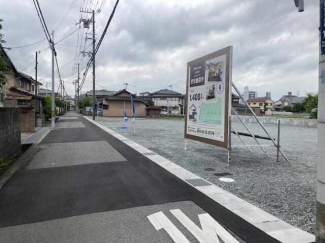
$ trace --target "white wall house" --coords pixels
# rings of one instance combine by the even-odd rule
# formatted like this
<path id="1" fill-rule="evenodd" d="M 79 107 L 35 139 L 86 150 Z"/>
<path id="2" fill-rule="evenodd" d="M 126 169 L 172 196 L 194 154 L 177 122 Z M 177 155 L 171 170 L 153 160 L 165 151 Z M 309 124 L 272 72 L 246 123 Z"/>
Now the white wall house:
<path id="1" fill-rule="evenodd" d="M 147 100 L 151 98 L 154 102 L 154 105 L 157 106 L 162 107 L 160 108 L 164 111 L 169 111 L 170 114 L 183 114 L 184 99 L 184 95 L 180 93 L 171 90 L 165 89 L 164 89 L 153 93 L 146 92 L 140 93 L 140 97 Z"/>

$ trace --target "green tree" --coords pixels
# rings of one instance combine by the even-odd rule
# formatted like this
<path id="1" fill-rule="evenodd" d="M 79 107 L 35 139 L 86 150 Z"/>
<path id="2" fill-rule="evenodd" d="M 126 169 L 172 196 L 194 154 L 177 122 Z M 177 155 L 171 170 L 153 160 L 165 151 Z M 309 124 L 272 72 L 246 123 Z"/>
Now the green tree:
<path id="1" fill-rule="evenodd" d="M 64 101 L 61 100 L 57 98 L 55 98 L 55 105 L 58 107 L 63 107 L 64 105 Z"/>
<path id="2" fill-rule="evenodd" d="M 298 103 L 296 105 L 295 103 L 292 107 L 292 112 L 303 112 L 304 108 L 303 110 L 303 105 Z"/>
<path id="3" fill-rule="evenodd" d="M 80 103 L 81 107 L 83 108 L 88 106 L 92 106 L 92 101 L 90 97 L 85 97 Z"/>
<path id="4" fill-rule="evenodd" d="M 4 52 L 3 54 L 1 50 L 0 53 L 0 88 L 1 90 L 6 83 L 7 81 L 6 75 L 5 77 L 4 72 L 9 70 L 9 66 L 7 61 L 4 55 Z M 0 31 L 0 45 L 4 43 L 6 42 L 3 39 L 4 36 Z M 1 22 L 4 20 L 0 19 L 0 30 L 1 32 L 2 26 Z"/>
<path id="5" fill-rule="evenodd" d="M 307 113 L 311 113 L 313 109 L 318 108 L 318 95 L 308 94 L 306 98 L 303 100 L 302 104 L 304 109 Z"/>
<path id="6" fill-rule="evenodd" d="M 154 106 L 154 101 L 152 99 L 148 99 L 146 102 L 147 105 L 150 106 Z"/>
<path id="7" fill-rule="evenodd" d="M 289 112 L 293 111 L 292 110 L 291 106 L 284 106 L 282 109 L 282 111 Z"/>
<path id="8" fill-rule="evenodd" d="M 47 120 L 51 118 L 51 106 L 52 102 L 51 101 L 51 97 L 50 95 L 46 95 L 44 101 L 43 111 L 45 120 Z"/>

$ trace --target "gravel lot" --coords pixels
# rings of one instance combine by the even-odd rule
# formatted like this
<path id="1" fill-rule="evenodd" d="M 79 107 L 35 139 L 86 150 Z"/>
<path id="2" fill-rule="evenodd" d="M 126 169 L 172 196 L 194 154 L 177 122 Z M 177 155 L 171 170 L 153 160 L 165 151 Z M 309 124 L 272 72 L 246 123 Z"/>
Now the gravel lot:
<path id="1" fill-rule="evenodd" d="M 234 148 L 232 161 L 229 167 L 227 163 L 227 150 L 187 139 L 187 151 L 184 150 L 184 119 L 136 119 L 136 130 L 135 134 L 132 129 L 124 130 L 120 129 L 123 124 L 122 118 L 100 118 L 100 123 L 159 154 L 205 179 L 251 203 L 293 225 L 309 232 L 315 234 L 316 196 L 316 183 L 317 129 L 291 126 L 281 126 L 281 143 L 283 151 L 289 159 L 289 163 L 282 159 L 280 163 L 276 163 L 276 150 L 273 146 L 265 148 L 269 156 L 265 156 L 258 147 L 252 147 L 253 155 L 247 148 L 239 147 Z M 231 183 L 221 182 L 215 173 L 231 173 L 227 177 L 233 178 L 235 182 Z M 255 134 L 264 135 L 262 129 L 256 124 L 247 124 Z M 277 125 L 265 125 L 273 137 L 277 137 Z M 235 122 L 233 125 L 237 131 L 246 132 L 241 124 Z M 241 145 L 240 139 L 233 135 L 233 145 Z M 249 144 L 254 144 L 254 140 L 250 138 L 243 138 Z M 267 140 L 258 140 L 265 144 L 272 144 Z"/>

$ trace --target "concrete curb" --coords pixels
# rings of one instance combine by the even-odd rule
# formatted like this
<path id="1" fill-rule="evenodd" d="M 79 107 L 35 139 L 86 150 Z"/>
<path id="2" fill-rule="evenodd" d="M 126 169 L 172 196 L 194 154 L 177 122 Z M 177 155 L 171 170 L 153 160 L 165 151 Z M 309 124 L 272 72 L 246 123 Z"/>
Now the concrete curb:
<path id="1" fill-rule="evenodd" d="M 0 176 L 0 191 L 3 187 L 10 179 L 16 172 L 18 170 L 24 166 L 26 166 L 25 165 L 29 159 L 34 153 L 38 144 L 44 139 L 51 130 L 50 128 L 45 134 L 41 137 L 29 148 L 13 163 L 5 173 Z"/>
<path id="2" fill-rule="evenodd" d="M 286 223 L 278 218 L 249 203 L 211 183 L 163 157 L 148 149 L 136 143 L 114 131 L 84 116 L 84 118 L 105 131 L 140 153 L 155 163 L 176 176 L 188 184 L 201 192 L 213 200 L 241 218 L 280 242 L 291 243 L 310 243 L 315 242 L 315 236 L 291 225 Z"/>

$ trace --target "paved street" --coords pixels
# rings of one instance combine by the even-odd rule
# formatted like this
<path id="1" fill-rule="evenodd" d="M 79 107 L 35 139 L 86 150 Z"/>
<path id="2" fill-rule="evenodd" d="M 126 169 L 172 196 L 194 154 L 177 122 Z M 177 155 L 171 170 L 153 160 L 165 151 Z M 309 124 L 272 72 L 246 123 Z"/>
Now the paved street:
<path id="1" fill-rule="evenodd" d="M 171 242 L 168 233 L 156 230 L 146 217 L 160 211 L 164 212 L 191 242 L 196 242 L 194 236 L 184 229 L 168 210 L 175 209 L 180 209 L 199 226 L 197 215 L 206 212 L 194 202 L 204 201 L 207 208 L 211 207 L 208 200 L 174 176 L 158 167 L 143 156 L 135 152 L 76 114 L 70 114 L 60 119 L 56 127 L 39 145 L 36 152 L 28 163 L 26 167 L 17 173 L 13 177 L 0 192 L 0 228 L 1 242 Z"/>
<path id="2" fill-rule="evenodd" d="M 212 190 L 210 184 L 200 179 L 187 180 L 188 184 L 168 171 L 162 168 L 142 154 L 128 146 L 123 142 L 76 113 L 69 113 L 60 119 L 55 128 L 38 145 L 24 168 L 18 171 L 0 191 L 0 234 L 2 243 L 35 242 L 146 242 L 279 242 L 261 230 L 255 227 L 190 185 L 191 183 L 206 190 Z"/>

